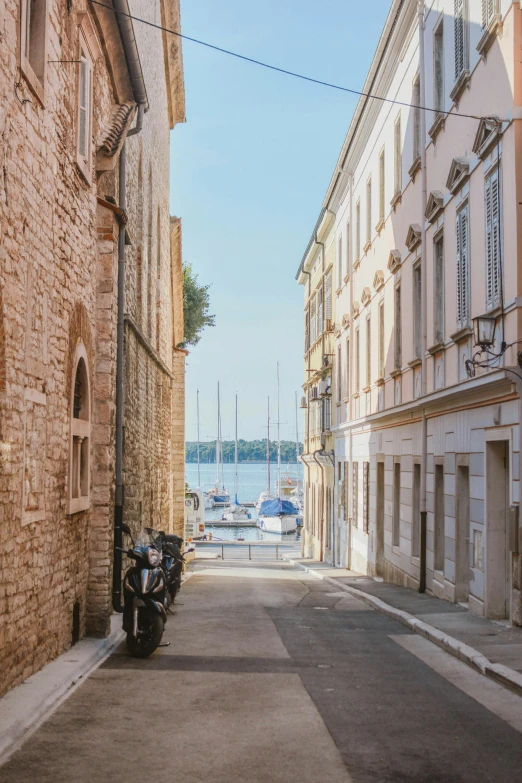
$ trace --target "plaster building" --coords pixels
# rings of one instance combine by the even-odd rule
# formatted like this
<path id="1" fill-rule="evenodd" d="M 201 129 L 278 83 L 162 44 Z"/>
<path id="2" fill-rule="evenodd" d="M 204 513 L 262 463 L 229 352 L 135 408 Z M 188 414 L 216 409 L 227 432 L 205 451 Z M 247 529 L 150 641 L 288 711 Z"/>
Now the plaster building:
<path id="1" fill-rule="evenodd" d="M 169 216 L 169 132 L 185 115 L 180 39 L 131 20 L 129 13 L 179 30 L 179 4 L 174 0 L 114 0 L 113 6 L 120 14 L 84 0 L 7 0 L 0 10 L 0 146 L 3 160 L 0 183 L 0 686 L 0 693 L 20 682 L 86 634 L 107 634 L 113 603 L 113 534 L 118 505 L 131 526 L 158 519 L 166 530 L 183 524 L 183 500 L 172 469 L 184 456 L 177 453 L 182 433 L 184 353 L 175 349 L 183 334 L 180 221 Z"/>
<path id="2" fill-rule="evenodd" d="M 518 364 L 522 283 L 520 273 L 522 156 L 521 136 L 522 74 L 519 61 L 522 16 L 518 1 L 438 0 L 429 6 L 409 0 L 393 0 L 363 91 L 386 100 L 360 97 L 319 215 L 319 225 L 328 218 L 335 226 L 334 331 L 331 432 L 335 440 L 335 511 L 330 539 L 341 544 L 324 557 L 339 565 L 466 604 L 472 612 L 522 624 L 519 506 L 520 500 L 521 374 Z M 312 258 L 308 248 L 297 274 L 304 284 Z"/>

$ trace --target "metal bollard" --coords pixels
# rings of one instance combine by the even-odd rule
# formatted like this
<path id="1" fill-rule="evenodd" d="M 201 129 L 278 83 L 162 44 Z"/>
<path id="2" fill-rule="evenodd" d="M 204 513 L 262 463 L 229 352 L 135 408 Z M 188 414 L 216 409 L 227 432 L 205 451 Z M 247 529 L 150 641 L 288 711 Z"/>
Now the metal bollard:
<path id="1" fill-rule="evenodd" d="M 278 544 L 276 544 L 276 560 L 278 560 L 279 559 L 278 554 Z"/>
<path id="2" fill-rule="evenodd" d="M 251 546 L 249 543 L 249 560 L 253 559 L 251 557 Z"/>
<path id="3" fill-rule="evenodd" d="M 224 545 L 222 542 L 222 560 L 224 560 Z"/>

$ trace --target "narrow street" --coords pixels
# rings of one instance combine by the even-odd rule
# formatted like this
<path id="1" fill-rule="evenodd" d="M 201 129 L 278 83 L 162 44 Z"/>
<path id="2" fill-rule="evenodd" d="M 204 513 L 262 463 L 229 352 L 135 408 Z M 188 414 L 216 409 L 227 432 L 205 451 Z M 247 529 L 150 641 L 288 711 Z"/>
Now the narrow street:
<path id="1" fill-rule="evenodd" d="M 250 562 L 197 562 L 181 594 L 174 618 L 170 616 L 165 637 L 172 644 L 145 661 L 129 658 L 123 645 L 47 720 L 0 770 L 1 783 L 80 783 L 110 781 L 114 783 L 149 780 L 227 783 L 231 781 L 303 783 L 327 779 L 330 783 L 408 781 L 431 783 L 474 783 L 515 779 L 522 765 L 522 700 L 454 659 L 424 639 L 344 593 L 333 592 L 332 586 L 288 565 Z"/>

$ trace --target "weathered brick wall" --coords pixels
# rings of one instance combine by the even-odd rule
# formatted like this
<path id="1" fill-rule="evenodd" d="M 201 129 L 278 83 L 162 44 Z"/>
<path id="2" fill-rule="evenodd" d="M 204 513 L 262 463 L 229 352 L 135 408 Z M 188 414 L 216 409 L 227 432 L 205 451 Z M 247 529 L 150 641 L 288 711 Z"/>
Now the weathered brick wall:
<path id="1" fill-rule="evenodd" d="M 45 80 L 45 106 L 41 105 L 22 79 L 19 87 L 19 0 L 5 0 L 0 10 L 0 300 L 0 672 L 0 693 L 28 676 L 71 644 L 73 606 L 79 601 L 81 633 L 85 631 L 85 611 L 89 564 L 90 511 L 68 517 L 65 513 L 71 382 L 69 357 L 78 338 L 89 344 L 90 372 L 94 362 L 93 339 L 96 317 L 96 182 L 88 186 L 75 165 L 76 65 L 68 63 L 48 64 Z M 76 58 L 77 34 L 75 7 L 69 15 L 64 0 L 49 0 L 48 60 L 67 60 Z M 95 66 L 93 135 L 97 138 L 112 106 L 112 88 L 103 59 Z"/>

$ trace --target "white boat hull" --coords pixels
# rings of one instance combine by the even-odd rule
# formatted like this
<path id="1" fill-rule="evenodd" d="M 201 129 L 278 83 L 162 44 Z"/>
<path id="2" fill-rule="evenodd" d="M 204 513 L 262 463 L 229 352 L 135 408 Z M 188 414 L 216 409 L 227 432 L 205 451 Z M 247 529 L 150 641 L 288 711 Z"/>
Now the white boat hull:
<path id="1" fill-rule="evenodd" d="M 259 528 L 268 532 L 284 534 L 295 532 L 298 526 L 298 517 L 290 515 L 284 515 L 280 516 L 259 516 L 257 523 Z"/>
<path id="2" fill-rule="evenodd" d="M 252 516 L 247 513 L 241 513 L 227 512 L 222 517 L 223 521 L 234 522 L 240 522 L 249 521 Z"/>

